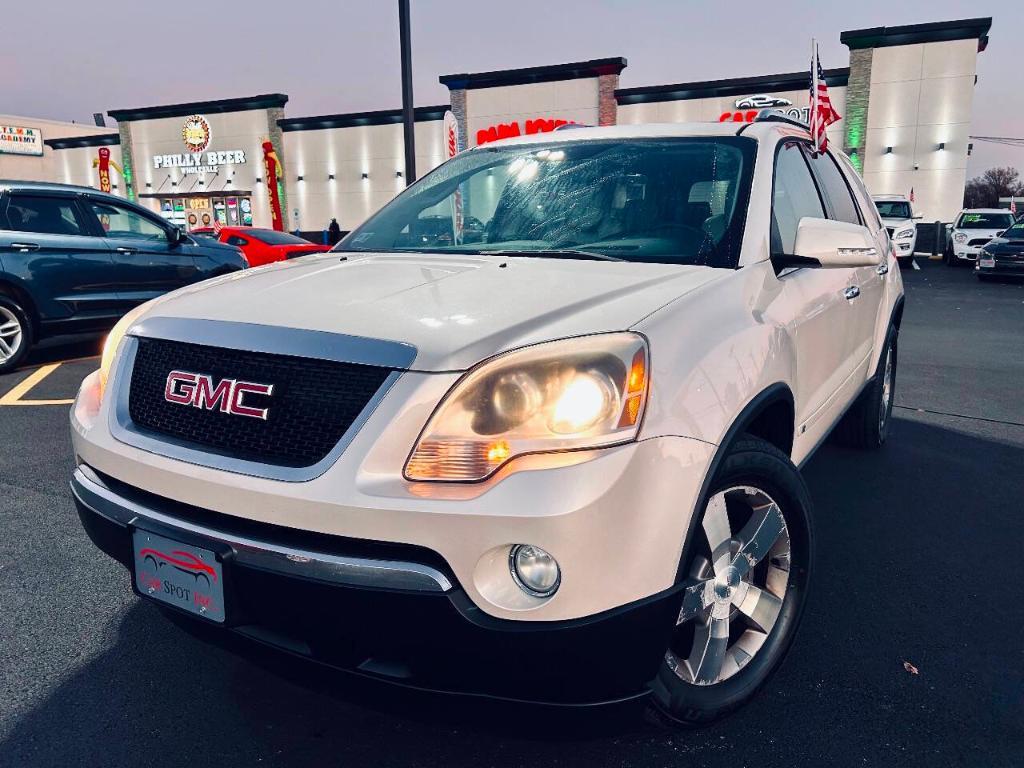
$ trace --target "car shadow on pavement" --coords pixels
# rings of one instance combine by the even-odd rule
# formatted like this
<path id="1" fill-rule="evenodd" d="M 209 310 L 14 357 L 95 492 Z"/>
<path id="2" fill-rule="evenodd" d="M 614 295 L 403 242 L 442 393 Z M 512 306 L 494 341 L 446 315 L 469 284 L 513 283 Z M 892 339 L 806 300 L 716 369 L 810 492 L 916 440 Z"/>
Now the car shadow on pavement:
<path id="1" fill-rule="evenodd" d="M 943 763 L 1002 764 L 1013 745 L 1024 743 L 1024 689 L 1018 632 L 1024 624 L 1024 595 L 1018 579 L 992 589 L 992 567 L 1019 562 L 1021 535 L 1020 500 L 1024 497 L 1024 431 L 986 435 L 909 418 L 896 418 L 891 441 L 878 453 L 859 453 L 827 445 L 805 470 L 816 504 L 817 566 L 802 628 L 788 661 L 751 704 L 722 723 L 702 730 L 673 733 L 642 725 L 635 705 L 575 712 L 421 693 L 363 681 L 280 656 L 221 633 L 209 644 L 180 629 L 152 605 L 137 601 L 94 631 L 111 637 L 105 651 L 69 670 L 64 681 L 13 724 L 0 748 L 0 764 L 13 766 L 264 765 L 578 765 L 699 763 L 704 765 L 773 764 L 814 765 Z"/>

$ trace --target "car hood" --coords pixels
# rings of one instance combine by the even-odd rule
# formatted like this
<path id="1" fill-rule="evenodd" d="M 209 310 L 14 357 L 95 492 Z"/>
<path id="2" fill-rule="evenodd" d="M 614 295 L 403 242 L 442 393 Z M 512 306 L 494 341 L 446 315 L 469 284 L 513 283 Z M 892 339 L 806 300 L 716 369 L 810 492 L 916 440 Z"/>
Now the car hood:
<path id="1" fill-rule="evenodd" d="M 1002 254 L 1020 254 L 1024 253 L 1024 237 L 1015 238 L 997 237 L 984 246 L 985 250 L 991 253 Z"/>
<path id="2" fill-rule="evenodd" d="M 532 343 L 599 332 L 624 330 L 679 296 L 732 272 L 709 267 L 541 258 L 407 254 L 350 254 L 345 261 L 336 252 L 249 270 L 189 287 L 156 302 L 146 316 L 220 320 L 322 331 L 403 342 L 417 347 L 417 355 L 411 368 L 427 371 L 461 371 L 492 355 Z"/>
<path id="3" fill-rule="evenodd" d="M 882 221 L 885 227 L 892 227 L 895 232 L 908 227 L 917 228 L 913 219 L 894 218 L 887 218 L 883 217 Z"/>
<path id="4" fill-rule="evenodd" d="M 994 238 L 1006 228 L 997 228 L 995 229 L 954 229 L 953 233 L 961 233 L 965 235 L 970 239 L 981 238 Z"/>

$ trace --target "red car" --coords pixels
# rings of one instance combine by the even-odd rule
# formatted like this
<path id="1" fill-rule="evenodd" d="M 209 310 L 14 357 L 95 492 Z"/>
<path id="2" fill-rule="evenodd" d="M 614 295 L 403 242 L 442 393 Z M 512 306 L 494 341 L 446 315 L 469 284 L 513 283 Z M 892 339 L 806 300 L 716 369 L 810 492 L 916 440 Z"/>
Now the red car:
<path id="1" fill-rule="evenodd" d="M 313 243 L 291 234 L 270 229 L 250 227 L 229 227 L 225 226 L 217 233 L 211 228 L 197 228 L 189 233 L 195 236 L 206 237 L 240 248 L 252 267 L 314 253 L 327 252 L 331 246 Z"/>

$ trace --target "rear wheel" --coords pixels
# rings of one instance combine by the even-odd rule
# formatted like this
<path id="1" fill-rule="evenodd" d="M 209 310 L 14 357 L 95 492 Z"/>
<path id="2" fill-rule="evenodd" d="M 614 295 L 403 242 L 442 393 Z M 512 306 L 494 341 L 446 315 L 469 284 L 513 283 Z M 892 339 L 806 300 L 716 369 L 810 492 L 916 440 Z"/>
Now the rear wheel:
<path id="1" fill-rule="evenodd" d="M 662 666 L 654 682 L 653 714 L 674 724 L 702 724 L 718 719 L 749 700 L 778 667 L 792 642 L 803 608 L 811 562 L 811 501 L 800 474 L 787 456 L 766 441 L 745 436 L 729 450 L 702 508 L 700 524 L 693 537 L 685 565 L 687 580 L 681 607 Z"/>
<path id="2" fill-rule="evenodd" d="M 0 294 L 0 374 L 14 370 L 25 356 L 31 344 L 31 326 L 26 312 L 15 300 Z"/>
<path id="3" fill-rule="evenodd" d="M 843 417 L 836 429 L 835 435 L 841 443 L 850 447 L 865 449 L 877 449 L 887 440 L 894 398 L 897 357 L 897 333 L 895 327 L 890 327 L 880 362 L 873 381 Z"/>

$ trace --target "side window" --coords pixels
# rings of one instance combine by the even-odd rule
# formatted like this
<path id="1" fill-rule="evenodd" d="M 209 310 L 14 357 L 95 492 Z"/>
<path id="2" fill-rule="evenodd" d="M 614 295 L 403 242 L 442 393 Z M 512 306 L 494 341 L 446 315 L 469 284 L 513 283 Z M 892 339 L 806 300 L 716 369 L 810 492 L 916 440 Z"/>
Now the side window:
<path id="1" fill-rule="evenodd" d="M 10 230 L 21 232 L 60 235 L 88 235 L 89 233 L 73 199 L 56 196 L 41 196 L 12 194 L 7 207 L 7 217 Z"/>
<path id="2" fill-rule="evenodd" d="M 872 232 L 879 232 L 883 227 L 879 212 L 861 177 L 857 172 L 848 159 L 839 155 L 836 160 L 845 172 L 845 176 L 854 189 L 854 196 L 858 203 L 862 214 Z"/>
<path id="3" fill-rule="evenodd" d="M 849 186 L 832 157 L 827 152 L 816 156 L 808 156 L 811 166 L 829 204 L 833 219 L 858 225 L 862 223 L 856 204 L 853 199 Z"/>
<path id="4" fill-rule="evenodd" d="M 89 200 L 89 206 L 97 217 L 107 237 L 167 242 L 167 231 L 158 224 L 145 216 L 128 208 L 98 200 Z"/>
<path id="5" fill-rule="evenodd" d="M 225 242 L 231 245 L 240 247 L 248 244 L 248 241 L 245 239 L 236 235 L 232 235 L 227 238 Z"/>
<path id="6" fill-rule="evenodd" d="M 771 246 L 773 253 L 793 255 L 798 224 L 803 217 L 826 218 L 818 192 L 806 163 L 799 143 L 786 141 L 780 147 L 776 155 L 775 174 L 773 189 Z"/>

